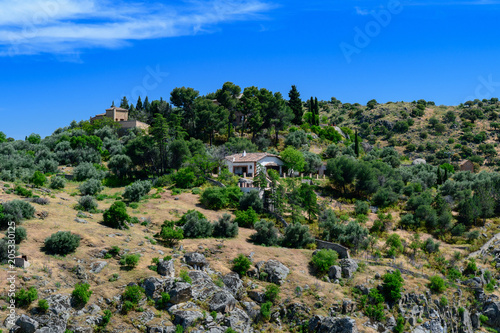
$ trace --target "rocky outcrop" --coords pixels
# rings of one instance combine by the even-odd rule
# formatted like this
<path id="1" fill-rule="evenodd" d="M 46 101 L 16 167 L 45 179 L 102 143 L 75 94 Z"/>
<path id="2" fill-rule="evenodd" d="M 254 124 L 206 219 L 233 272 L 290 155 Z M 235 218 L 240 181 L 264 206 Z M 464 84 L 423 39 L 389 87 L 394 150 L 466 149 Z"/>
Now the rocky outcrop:
<path id="1" fill-rule="evenodd" d="M 235 309 L 237 302 L 230 292 L 223 290 L 218 292 L 212 297 L 212 298 L 209 303 L 209 307 L 210 311 L 213 311 L 225 313 L 229 312 Z"/>
<path id="2" fill-rule="evenodd" d="M 17 318 L 16 325 L 20 328 L 14 331 L 20 333 L 33 333 L 38 329 L 39 325 L 38 321 L 35 320 L 26 315 L 22 314 L 18 319 Z"/>
<path id="3" fill-rule="evenodd" d="M 166 261 L 162 261 L 158 262 L 157 267 L 157 271 L 160 275 L 174 278 L 175 276 L 175 270 L 173 258 L 172 260 Z"/>
<path id="4" fill-rule="evenodd" d="M 353 277 L 354 273 L 358 270 L 358 265 L 356 261 L 352 259 L 341 259 L 340 263 L 342 270 L 342 276 L 347 279 Z"/>
<path id="5" fill-rule="evenodd" d="M 196 252 L 190 252 L 192 253 L 187 253 L 184 255 L 184 259 L 187 265 L 188 265 L 194 268 L 192 269 L 198 270 L 202 270 L 207 267 L 208 267 L 208 263 L 204 255 Z"/>
<path id="6" fill-rule="evenodd" d="M 356 324 L 354 320 L 348 317 L 344 318 L 338 318 L 318 316 L 314 316 L 309 322 L 309 331 L 319 333 L 356 333 L 358 332 Z"/>
<path id="7" fill-rule="evenodd" d="M 253 329 L 251 328 L 252 320 L 243 310 L 237 308 L 229 313 L 224 320 L 224 326 L 228 327 L 239 333 L 253 333 Z"/>
<path id="8" fill-rule="evenodd" d="M 283 284 L 290 271 L 287 267 L 277 260 L 271 259 L 265 263 L 263 270 L 267 275 L 267 279 L 268 281 L 276 284 L 281 285 Z"/>
<path id="9" fill-rule="evenodd" d="M 331 281 L 334 281 L 342 278 L 342 270 L 340 266 L 339 266 L 333 265 L 335 266 L 331 266 L 329 269 L 328 275 Z"/>
<path id="10" fill-rule="evenodd" d="M 107 262 L 105 261 L 96 261 L 98 262 L 93 262 L 91 265 L 91 273 L 92 273 L 96 274 L 101 272 L 107 264 Z"/>
<path id="11" fill-rule="evenodd" d="M 483 312 L 483 316 L 484 315 L 488 317 L 488 319 L 485 323 L 489 326 L 496 329 L 500 328 L 500 302 L 490 302 L 485 305 Z"/>
<path id="12" fill-rule="evenodd" d="M 235 298 L 239 300 L 243 297 L 244 292 L 243 281 L 238 277 L 240 276 L 236 273 L 232 272 L 224 276 L 222 280 L 223 280 L 225 287 L 225 289 L 229 291 Z"/>
<path id="13" fill-rule="evenodd" d="M 168 292 L 170 296 L 170 302 L 174 304 L 177 304 L 186 302 L 192 298 L 192 291 L 191 284 L 187 283 L 179 282 L 175 284 L 174 288 L 173 288 Z"/>

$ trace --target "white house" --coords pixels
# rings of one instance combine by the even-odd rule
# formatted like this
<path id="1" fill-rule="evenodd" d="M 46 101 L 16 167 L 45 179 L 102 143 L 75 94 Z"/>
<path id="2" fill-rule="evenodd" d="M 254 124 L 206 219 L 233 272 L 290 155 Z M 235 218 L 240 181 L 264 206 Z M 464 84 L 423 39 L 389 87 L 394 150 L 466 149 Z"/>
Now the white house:
<path id="1" fill-rule="evenodd" d="M 225 159 L 226 164 L 230 172 L 234 174 L 239 176 L 243 176 L 254 177 L 257 170 L 258 172 L 258 164 L 266 168 L 266 170 L 273 169 L 279 172 L 280 176 L 284 173 L 282 169 L 284 162 L 276 155 L 265 153 L 247 153 L 244 151 L 243 153 L 226 156 Z"/>

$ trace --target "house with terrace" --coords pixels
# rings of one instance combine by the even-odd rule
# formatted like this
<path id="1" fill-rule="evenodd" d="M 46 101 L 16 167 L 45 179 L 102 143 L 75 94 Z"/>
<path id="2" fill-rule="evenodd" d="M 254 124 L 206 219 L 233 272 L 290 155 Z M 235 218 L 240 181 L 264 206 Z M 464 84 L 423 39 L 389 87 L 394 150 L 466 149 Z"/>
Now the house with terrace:
<path id="1" fill-rule="evenodd" d="M 149 125 L 134 119 L 129 119 L 129 110 L 119 107 L 113 106 L 108 109 L 107 108 L 105 113 L 99 114 L 95 116 L 90 118 L 90 122 L 92 123 L 97 120 L 105 118 L 109 118 L 120 124 L 121 128 L 124 129 L 139 128 L 145 130 L 149 129 Z"/>
<path id="2" fill-rule="evenodd" d="M 283 174 L 284 163 L 279 156 L 267 153 L 246 153 L 245 151 L 242 153 L 236 154 L 225 157 L 225 162 L 230 172 L 237 176 L 250 177 L 255 177 L 256 173 L 259 169 L 259 166 L 264 167 L 267 171 L 271 169 L 278 171 L 281 177 Z"/>

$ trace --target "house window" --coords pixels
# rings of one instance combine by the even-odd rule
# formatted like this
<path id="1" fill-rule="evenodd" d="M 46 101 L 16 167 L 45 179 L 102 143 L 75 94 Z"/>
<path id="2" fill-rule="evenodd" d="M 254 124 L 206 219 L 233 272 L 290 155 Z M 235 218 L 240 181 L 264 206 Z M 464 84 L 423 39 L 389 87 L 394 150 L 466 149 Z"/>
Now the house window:
<path id="1" fill-rule="evenodd" d="M 249 169 L 252 170 L 252 166 L 249 166 Z"/>

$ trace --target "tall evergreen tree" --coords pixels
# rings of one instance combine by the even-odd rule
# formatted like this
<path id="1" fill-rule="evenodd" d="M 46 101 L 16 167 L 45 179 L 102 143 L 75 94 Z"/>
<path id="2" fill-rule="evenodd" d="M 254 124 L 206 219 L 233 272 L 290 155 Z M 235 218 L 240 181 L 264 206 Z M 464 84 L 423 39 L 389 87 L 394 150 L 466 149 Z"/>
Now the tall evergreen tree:
<path id="1" fill-rule="evenodd" d="M 125 96 L 121 99 L 120 108 L 129 109 L 129 104 L 128 100 L 126 96 Z"/>
<path id="2" fill-rule="evenodd" d="M 302 101 L 300 98 L 300 94 L 297 89 L 295 85 L 292 85 L 291 89 L 289 93 L 289 97 L 288 106 L 291 108 L 294 115 L 294 118 L 292 122 L 297 125 L 301 125 L 303 116 Z"/>
<path id="3" fill-rule="evenodd" d="M 317 97 L 315 97 L 314 104 L 314 125 L 319 126 L 319 106 Z"/>
<path id="4" fill-rule="evenodd" d="M 237 85 L 231 82 L 227 82 L 223 84 L 222 89 L 218 89 L 216 93 L 216 98 L 220 105 L 224 107 L 228 110 L 227 137 L 228 141 L 232 134 L 233 124 L 236 119 L 235 113 L 240 102 L 239 97 L 241 93 L 241 88 Z"/>
<path id="5" fill-rule="evenodd" d="M 143 108 L 143 109 L 146 113 L 147 114 L 149 113 L 151 105 L 148 99 L 148 97 L 147 95 L 144 101 Z"/>
<path id="6" fill-rule="evenodd" d="M 140 96 L 139 95 L 136 105 L 136 110 L 141 111 L 143 108 L 143 104 Z"/>

